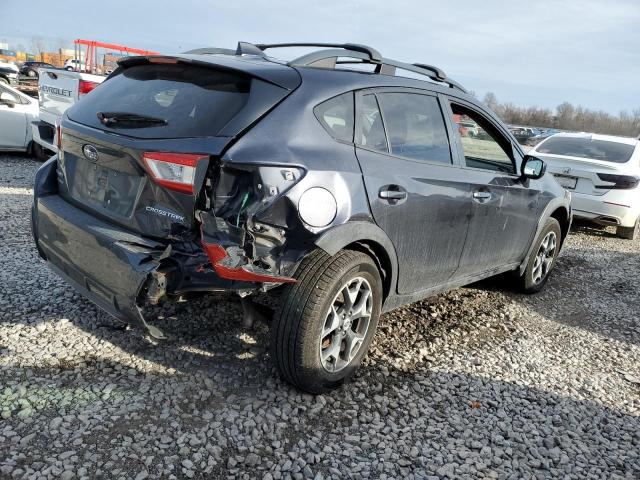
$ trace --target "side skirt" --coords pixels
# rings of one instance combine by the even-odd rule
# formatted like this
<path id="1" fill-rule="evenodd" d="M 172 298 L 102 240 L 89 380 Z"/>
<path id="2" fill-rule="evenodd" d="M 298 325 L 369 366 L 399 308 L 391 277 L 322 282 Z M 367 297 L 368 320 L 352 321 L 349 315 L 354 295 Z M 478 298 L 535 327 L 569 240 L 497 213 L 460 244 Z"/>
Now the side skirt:
<path id="1" fill-rule="evenodd" d="M 456 279 L 440 285 L 409 294 L 404 295 L 392 294 L 386 299 L 381 312 L 385 313 L 404 305 L 419 301 L 432 296 L 452 290 L 459 287 L 463 286 L 509 271 L 515 270 L 521 263 L 516 262 L 506 265 L 483 272 L 483 273 Z"/>

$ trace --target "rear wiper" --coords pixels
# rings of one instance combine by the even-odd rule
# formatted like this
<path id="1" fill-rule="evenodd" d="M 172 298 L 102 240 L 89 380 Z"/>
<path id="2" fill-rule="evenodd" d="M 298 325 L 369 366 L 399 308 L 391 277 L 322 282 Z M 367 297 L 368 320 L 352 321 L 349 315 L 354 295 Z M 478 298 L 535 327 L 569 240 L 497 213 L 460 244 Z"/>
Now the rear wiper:
<path id="1" fill-rule="evenodd" d="M 121 127 L 124 128 L 135 128 L 149 126 L 160 126 L 167 125 L 167 121 L 163 119 L 126 112 L 98 112 L 97 116 L 101 123 L 108 127 L 115 128 Z"/>

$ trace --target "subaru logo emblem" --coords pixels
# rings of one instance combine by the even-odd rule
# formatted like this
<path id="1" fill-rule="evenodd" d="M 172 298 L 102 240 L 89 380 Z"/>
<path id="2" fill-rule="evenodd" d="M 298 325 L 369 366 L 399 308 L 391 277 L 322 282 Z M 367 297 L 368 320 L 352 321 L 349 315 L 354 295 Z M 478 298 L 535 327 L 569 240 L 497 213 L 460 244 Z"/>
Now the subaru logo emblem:
<path id="1" fill-rule="evenodd" d="M 98 158 L 98 151 L 93 145 L 87 144 L 83 146 L 83 153 L 86 158 L 90 161 L 93 162 L 97 162 Z"/>

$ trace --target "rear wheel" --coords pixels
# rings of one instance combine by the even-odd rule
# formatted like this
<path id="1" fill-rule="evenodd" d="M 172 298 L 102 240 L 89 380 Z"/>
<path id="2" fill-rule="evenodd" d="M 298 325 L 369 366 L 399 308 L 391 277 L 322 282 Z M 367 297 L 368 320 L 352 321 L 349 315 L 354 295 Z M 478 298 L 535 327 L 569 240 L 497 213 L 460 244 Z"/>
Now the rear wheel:
<path id="1" fill-rule="evenodd" d="M 561 229 L 558 221 L 554 218 L 548 218 L 544 227 L 535 240 L 533 250 L 524 273 L 519 279 L 520 283 L 520 289 L 526 293 L 535 293 L 541 290 L 546 283 L 550 273 L 555 263 L 561 244 Z"/>
<path id="2" fill-rule="evenodd" d="M 287 287 L 272 326 L 272 352 L 279 372 L 285 380 L 303 390 L 312 393 L 324 393 L 339 386 L 354 373 L 368 349 L 376 330 L 382 302 L 382 286 L 378 269 L 370 257 L 364 253 L 346 250 L 332 257 L 321 251 L 315 252 L 303 261 L 296 275 L 298 282 Z"/>
<path id="3" fill-rule="evenodd" d="M 636 221 L 634 226 L 630 227 L 616 227 L 616 234 L 619 238 L 631 240 L 635 240 L 639 236 L 640 232 L 640 216 Z"/>

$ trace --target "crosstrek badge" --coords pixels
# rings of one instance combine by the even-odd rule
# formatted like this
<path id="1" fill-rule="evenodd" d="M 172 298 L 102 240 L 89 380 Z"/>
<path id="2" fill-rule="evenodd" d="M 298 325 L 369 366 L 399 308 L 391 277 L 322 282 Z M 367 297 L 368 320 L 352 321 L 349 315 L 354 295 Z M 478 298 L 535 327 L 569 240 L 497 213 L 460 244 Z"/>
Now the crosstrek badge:
<path id="1" fill-rule="evenodd" d="M 185 217 L 165 210 L 155 207 L 150 206 L 146 206 L 145 209 L 148 212 L 158 215 L 170 218 L 170 219 L 182 222 L 185 222 Z"/>

